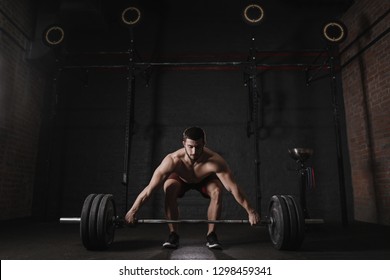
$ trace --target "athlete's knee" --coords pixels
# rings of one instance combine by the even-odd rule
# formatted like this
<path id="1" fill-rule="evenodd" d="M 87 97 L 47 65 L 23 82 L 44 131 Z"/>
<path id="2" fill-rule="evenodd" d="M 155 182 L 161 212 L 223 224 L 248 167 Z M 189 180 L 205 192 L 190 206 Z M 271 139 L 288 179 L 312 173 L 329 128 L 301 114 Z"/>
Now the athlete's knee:
<path id="1" fill-rule="evenodd" d="M 213 184 L 213 186 L 209 189 L 208 193 L 211 199 L 216 200 L 220 200 L 222 196 L 222 188 L 217 184 Z"/>
<path id="2" fill-rule="evenodd" d="M 167 180 L 164 184 L 164 189 L 163 187 L 166 196 L 172 196 L 177 197 L 180 189 L 180 183 L 174 180 Z"/>

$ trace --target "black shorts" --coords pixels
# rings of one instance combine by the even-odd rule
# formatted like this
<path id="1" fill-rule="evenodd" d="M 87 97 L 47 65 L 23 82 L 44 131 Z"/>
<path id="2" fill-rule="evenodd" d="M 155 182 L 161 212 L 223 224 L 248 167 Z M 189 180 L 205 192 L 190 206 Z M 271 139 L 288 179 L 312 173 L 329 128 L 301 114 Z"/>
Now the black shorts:
<path id="1" fill-rule="evenodd" d="M 186 192 L 193 189 L 201 193 L 202 196 L 206 198 L 210 198 L 208 194 L 207 195 L 207 190 L 206 188 L 209 182 L 216 180 L 220 181 L 219 180 L 218 177 L 214 174 L 211 175 L 205 178 L 200 182 L 196 183 L 187 183 L 182 180 L 177 173 L 172 173 L 168 178 L 168 179 L 172 179 L 177 181 L 180 183 L 181 187 L 178 197 L 181 198 L 185 195 Z"/>

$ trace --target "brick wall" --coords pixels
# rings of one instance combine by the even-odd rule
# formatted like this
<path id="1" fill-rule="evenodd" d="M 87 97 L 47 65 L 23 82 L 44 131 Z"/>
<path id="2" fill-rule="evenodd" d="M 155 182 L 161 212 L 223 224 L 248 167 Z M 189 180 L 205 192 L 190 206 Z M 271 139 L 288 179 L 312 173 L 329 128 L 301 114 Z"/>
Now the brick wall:
<path id="1" fill-rule="evenodd" d="M 355 220 L 390 225 L 390 219 L 390 103 L 390 38 L 388 33 L 380 39 L 344 68 L 342 74 L 347 126 L 348 141 L 350 156 L 353 188 Z M 387 29 L 390 25 L 390 15 L 385 16 L 376 26 L 370 27 L 373 23 L 390 9 L 390 2 L 386 0 L 357 0 L 342 18 L 348 29 L 349 33 L 348 40 L 341 46 L 341 50 L 364 31 L 369 30 L 341 55 L 344 63 Z"/>
<path id="2" fill-rule="evenodd" d="M 0 220 L 31 216 L 35 167 L 43 103 L 43 94 L 45 87 L 45 75 L 39 71 L 26 59 L 33 35 L 35 22 L 34 1 L 24 0 L 10 1 L 0 1 Z"/>

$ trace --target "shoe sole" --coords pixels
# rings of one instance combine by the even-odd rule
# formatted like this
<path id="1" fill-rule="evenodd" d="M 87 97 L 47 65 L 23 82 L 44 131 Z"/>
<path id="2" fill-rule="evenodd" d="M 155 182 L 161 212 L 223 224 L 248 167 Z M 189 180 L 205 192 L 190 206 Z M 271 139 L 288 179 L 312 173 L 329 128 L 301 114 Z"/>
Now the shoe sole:
<path id="1" fill-rule="evenodd" d="M 172 244 L 167 242 L 162 245 L 164 248 L 175 249 L 179 246 L 175 244 Z"/>
<path id="2" fill-rule="evenodd" d="M 211 249 L 222 249 L 222 246 L 219 244 L 212 244 L 212 245 L 208 243 L 206 243 L 206 246 Z"/>

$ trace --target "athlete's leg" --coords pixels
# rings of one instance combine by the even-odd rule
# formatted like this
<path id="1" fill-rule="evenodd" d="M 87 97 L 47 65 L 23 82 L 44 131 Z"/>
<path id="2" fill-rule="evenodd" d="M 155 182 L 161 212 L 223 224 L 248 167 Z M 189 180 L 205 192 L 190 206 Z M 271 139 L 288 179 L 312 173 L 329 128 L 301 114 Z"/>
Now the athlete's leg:
<path id="1" fill-rule="evenodd" d="M 165 181 L 164 185 L 165 199 L 165 214 L 167 219 L 172 220 L 177 220 L 179 216 L 179 212 L 177 200 L 182 190 L 182 183 L 175 179 L 169 178 Z M 177 232 L 178 230 L 178 225 L 176 224 L 168 224 L 168 225 L 170 232 Z"/>
<path id="2" fill-rule="evenodd" d="M 208 215 L 208 220 L 217 220 L 220 218 L 221 212 L 222 195 L 223 187 L 221 182 L 217 179 L 214 179 L 207 183 L 206 187 L 206 191 L 208 195 L 210 198 L 210 202 L 208 208 L 207 217 Z M 208 224 L 208 234 L 214 231 L 215 231 L 216 224 Z"/>

